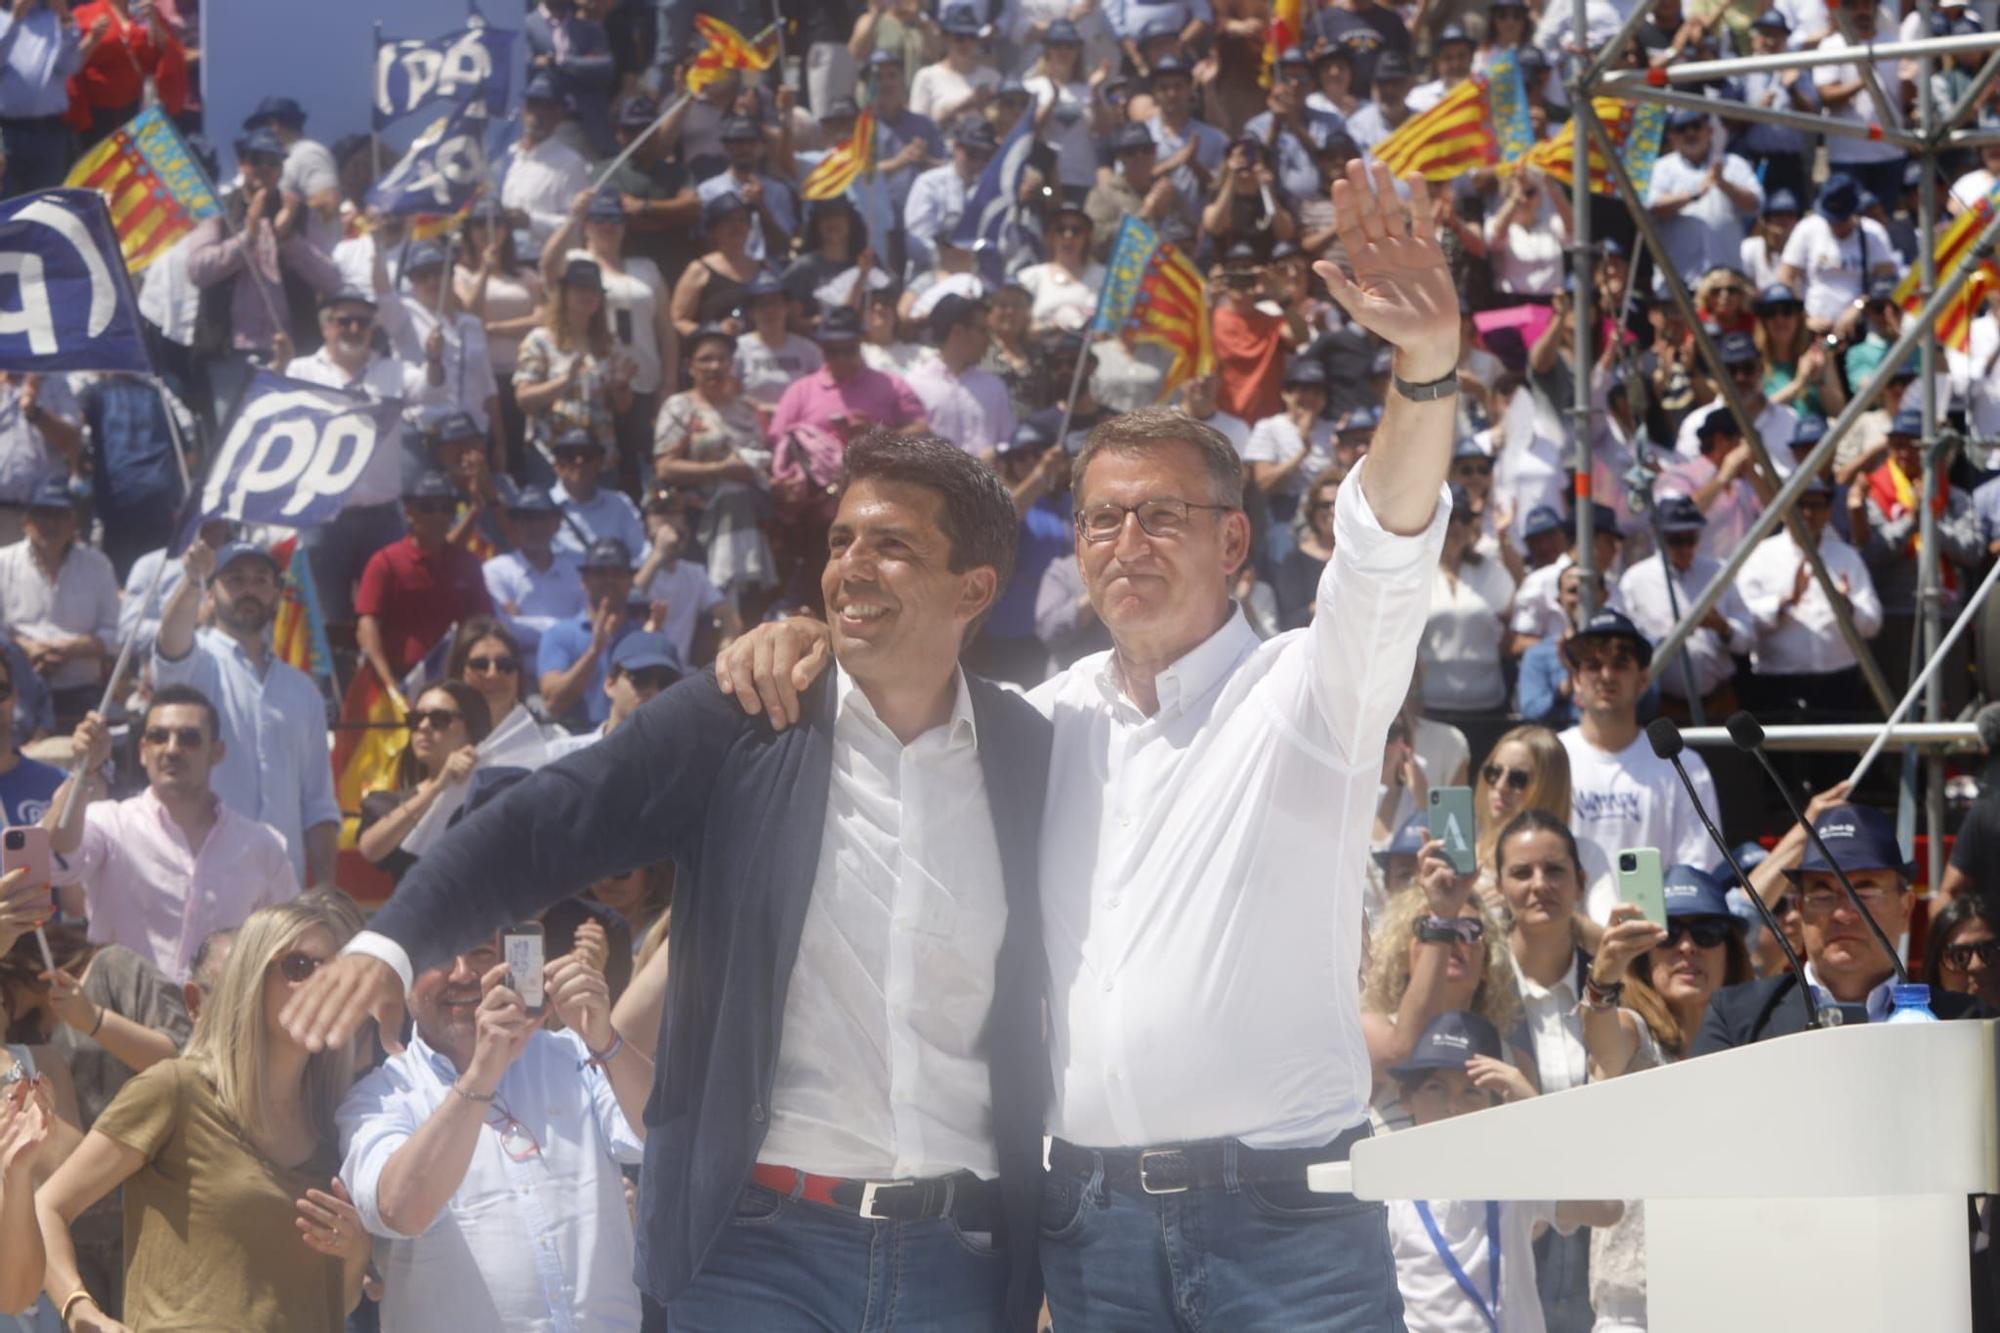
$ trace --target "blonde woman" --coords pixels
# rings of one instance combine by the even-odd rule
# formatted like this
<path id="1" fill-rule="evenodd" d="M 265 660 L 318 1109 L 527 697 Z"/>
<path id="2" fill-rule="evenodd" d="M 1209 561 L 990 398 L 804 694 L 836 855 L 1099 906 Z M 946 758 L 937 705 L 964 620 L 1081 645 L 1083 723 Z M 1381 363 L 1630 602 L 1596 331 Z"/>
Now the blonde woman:
<path id="1" fill-rule="evenodd" d="M 315 893 L 252 914 L 242 928 L 183 1057 L 152 1066 L 129 1082 L 36 1197 L 51 1292 L 73 1333 L 118 1333 L 131 1327 L 281 1328 L 298 1333 L 337 1333 L 359 1298 L 370 1246 L 359 1219 L 334 1176 L 340 1164 L 334 1112 L 353 1078 L 352 1049 L 309 1054 L 277 1022 L 285 1002 L 356 932 L 360 914 L 336 893 Z M 124 1324 L 105 1315 L 82 1287 L 69 1226 L 83 1210 L 122 1185 L 129 1242 Z"/>
<path id="2" fill-rule="evenodd" d="M 1524 809 L 1537 809 L 1565 821 L 1570 815 L 1572 798 L 1568 757 L 1553 730 L 1535 725 L 1523 725 L 1504 733 L 1494 745 L 1476 776 L 1474 806 L 1478 829 L 1476 846 L 1479 869 L 1475 889 L 1487 910 L 1504 923 L 1507 919 L 1494 872 L 1494 850 L 1501 830 Z"/>
<path id="3" fill-rule="evenodd" d="M 521 341 L 512 385 L 533 452 L 527 463 L 532 485 L 555 486 L 553 443 L 572 430 L 586 430 L 613 458 L 616 446 L 615 418 L 631 409 L 636 362 L 618 352 L 607 318 L 602 270 L 594 260 L 572 257 L 546 296 L 541 322 Z"/>
<path id="4" fill-rule="evenodd" d="M 1388 1070 L 1407 1059 L 1427 1025 L 1440 1013 L 1462 1009 L 1480 1014 L 1505 1034 L 1519 1022 L 1520 998 L 1508 959 L 1506 935 L 1471 893 L 1470 877 L 1456 876 L 1441 854 L 1443 843 L 1433 840 L 1420 853 L 1417 891 L 1402 893 L 1390 902 L 1370 943 L 1370 963 L 1362 985 L 1361 1019 L 1375 1080 L 1374 1116 L 1379 1129 L 1398 1129 L 1410 1122 Z M 1470 1070 L 1476 1084 L 1511 1101 L 1534 1095 L 1531 1055 L 1516 1050 L 1513 1065 L 1485 1060 Z"/>

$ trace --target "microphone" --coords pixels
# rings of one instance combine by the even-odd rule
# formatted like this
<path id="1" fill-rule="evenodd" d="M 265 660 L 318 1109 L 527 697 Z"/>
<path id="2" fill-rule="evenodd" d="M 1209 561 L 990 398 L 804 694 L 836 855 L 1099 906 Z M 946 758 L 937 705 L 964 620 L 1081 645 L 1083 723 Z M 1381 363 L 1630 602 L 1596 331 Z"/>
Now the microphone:
<path id="1" fill-rule="evenodd" d="M 1778 772 L 1764 747 L 1765 733 L 1760 723 L 1747 711 L 1738 711 L 1727 720 L 1726 727 L 1736 747 L 1755 756 L 1783 798 L 1792 815 L 1804 829 L 1808 839 L 1831 868 L 1848 900 L 1892 962 L 1899 982 L 1906 985 L 1909 981 L 1906 966 L 1884 930 L 1862 903 L 1846 873 L 1829 852 L 1818 831 L 1807 818 L 1789 785 Z"/>
<path id="2" fill-rule="evenodd" d="M 1646 726 L 1648 742 L 1656 756 L 1669 762 L 1678 776 L 1703 827 L 1779 945 L 1806 1005 L 1809 1028 L 1836 1025 L 1841 1017 L 1836 1011 L 1824 1024 L 1814 989 L 1805 975 L 1804 966 L 1772 912 L 1752 886 L 1727 843 L 1705 809 L 1680 757 L 1685 748 L 1685 742 L 1677 726 L 1669 718 L 1657 717 Z"/>

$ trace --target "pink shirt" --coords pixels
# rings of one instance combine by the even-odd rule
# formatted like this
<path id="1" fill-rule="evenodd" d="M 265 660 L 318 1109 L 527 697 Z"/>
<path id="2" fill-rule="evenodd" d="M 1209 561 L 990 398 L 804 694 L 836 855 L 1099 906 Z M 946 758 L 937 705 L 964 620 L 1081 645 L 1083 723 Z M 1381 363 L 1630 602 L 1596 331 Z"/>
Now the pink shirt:
<path id="1" fill-rule="evenodd" d="M 272 828 L 218 804 L 216 822 L 199 849 L 191 848 L 183 831 L 150 789 L 124 801 L 100 801 L 87 807 L 81 846 L 74 855 L 55 858 L 54 884 L 84 886 L 92 942 L 123 944 L 149 960 L 176 983 L 186 980 L 191 959 L 203 940 L 216 930 L 238 927 L 256 909 L 293 899 L 300 890 L 283 838 Z"/>
<path id="2" fill-rule="evenodd" d="M 836 382 L 828 370 L 822 369 L 794 382 L 782 395 L 772 418 L 769 437 L 775 442 L 796 426 L 807 424 L 832 429 L 836 419 L 845 416 L 854 423 L 853 434 L 876 424 L 896 429 L 927 420 L 924 406 L 907 382 L 895 375 L 863 367 L 844 382 Z"/>

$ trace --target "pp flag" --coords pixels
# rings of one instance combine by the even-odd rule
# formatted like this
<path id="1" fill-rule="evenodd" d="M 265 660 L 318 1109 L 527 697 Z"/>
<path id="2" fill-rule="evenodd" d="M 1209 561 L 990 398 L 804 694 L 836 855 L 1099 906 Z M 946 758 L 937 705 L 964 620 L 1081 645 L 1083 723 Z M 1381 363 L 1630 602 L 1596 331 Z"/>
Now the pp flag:
<path id="1" fill-rule="evenodd" d="M 364 400 L 337 388 L 296 381 L 262 368 L 254 376 L 229 427 L 193 514 L 186 519 L 175 550 L 183 549 L 199 524 L 212 518 L 306 529 L 334 518 L 379 456 L 397 464 L 382 444 L 395 437 L 400 402 Z"/>
<path id="2" fill-rule="evenodd" d="M 92 191 L 56 188 L 0 202 L 0 372 L 97 371 L 152 372 L 128 276 L 103 197 Z"/>
<path id="3" fill-rule="evenodd" d="M 451 115 L 424 130 L 401 161 L 369 191 L 368 203 L 384 213 L 399 215 L 451 215 L 470 205 L 488 177 L 484 139 L 489 119 L 483 99 L 471 98 L 455 108 Z"/>
<path id="4" fill-rule="evenodd" d="M 374 125 L 378 130 L 399 118 L 442 104 L 456 104 L 478 96 L 492 118 L 505 114 L 510 87 L 510 59 L 516 32 L 475 25 L 432 39 L 380 40 L 376 50 L 374 97 Z"/>
<path id="5" fill-rule="evenodd" d="M 1023 114 L 968 194 L 966 204 L 952 239 L 954 245 L 977 252 L 983 276 L 996 286 L 1001 281 L 1004 258 L 1021 235 L 1018 204 L 1022 181 L 1035 140 L 1033 132 L 1034 117 Z"/>
<path id="6" fill-rule="evenodd" d="M 107 202 L 128 272 L 139 273 L 205 219 L 218 215 L 222 208 L 209 182 L 170 119 L 156 106 L 147 108 L 84 154 L 72 169 L 64 184 L 101 193 Z"/>

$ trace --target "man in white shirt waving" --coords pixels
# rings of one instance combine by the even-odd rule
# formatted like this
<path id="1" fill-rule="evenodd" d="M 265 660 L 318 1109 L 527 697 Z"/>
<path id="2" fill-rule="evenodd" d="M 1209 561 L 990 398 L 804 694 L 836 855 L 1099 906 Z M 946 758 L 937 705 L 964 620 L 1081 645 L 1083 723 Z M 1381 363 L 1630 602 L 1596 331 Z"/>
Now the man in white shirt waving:
<path id="1" fill-rule="evenodd" d="M 1335 542 L 1311 627 L 1261 642 L 1228 595 L 1251 544 L 1236 453 L 1217 433 L 1173 411 L 1138 410 L 1095 428 L 1074 465 L 1078 557 L 1093 606 L 1117 646 L 1080 660 L 1029 697 L 1056 725 L 1040 858 L 1044 939 L 1050 972 L 1051 1158 L 1043 1209 L 1042 1269 L 1056 1326 L 1382 1329 L 1402 1326 L 1382 1208 L 1307 1190 L 1308 1164 L 1342 1159 L 1366 1130 L 1371 1075 L 1359 1025 L 1357 976 L 1368 832 L 1387 729 L 1408 691 L 1450 506 L 1443 487 L 1452 449 L 1458 309 L 1421 178 L 1411 178 L 1408 224 L 1386 167 L 1353 164 L 1334 190 L 1336 223 L 1355 277 L 1326 262 L 1316 268 L 1350 316 L 1395 347 L 1392 388 L 1372 451 L 1342 486 Z M 784 725 L 799 718 L 796 690 L 824 664 L 819 633 L 793 621 L 745 636 L 718 671 L 719 683 Z"/>

